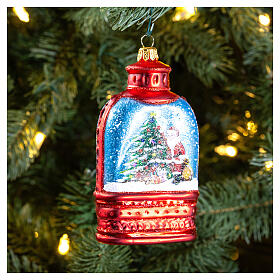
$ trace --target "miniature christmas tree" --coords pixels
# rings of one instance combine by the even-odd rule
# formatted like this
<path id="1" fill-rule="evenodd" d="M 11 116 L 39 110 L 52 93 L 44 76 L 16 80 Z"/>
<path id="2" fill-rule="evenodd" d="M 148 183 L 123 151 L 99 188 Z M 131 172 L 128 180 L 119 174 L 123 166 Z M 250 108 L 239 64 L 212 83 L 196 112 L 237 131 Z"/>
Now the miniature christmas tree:
<path id="1" fill-rule="evenodd" d="M 170 160 L 168 160 L 168 148 L 167 144 L 166 139 L 159 126 L 155 117 L 156 113 L 152 112 L 146 122 L 142 125 L 140 134 L 134 138 L 135 143 L 134 148 L 130 151 L 131 155 L 131 158 L 127 164 L 129 167 L 128 169 L 123 171 L 124 175 L 125 175 L 124 182 L 131 182 L 135 181 L 139 182 L 145 182 L 145 184 L 158 184 L 168 180 L 172 178 L 172 170 L 170 164 Z"/>

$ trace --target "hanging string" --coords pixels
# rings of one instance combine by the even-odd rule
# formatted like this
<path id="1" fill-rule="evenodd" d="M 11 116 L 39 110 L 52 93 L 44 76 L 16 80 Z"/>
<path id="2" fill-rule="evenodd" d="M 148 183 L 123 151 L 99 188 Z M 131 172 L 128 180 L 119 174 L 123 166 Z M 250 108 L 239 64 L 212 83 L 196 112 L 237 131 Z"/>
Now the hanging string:
<path id="1" fill-rule="evenodd" d="M 154 25 L 154 21 L 153 23 L 151 23 L 152 19 L 152 15 L 153 9 L 151 6 L 150 11 L 150 17 L 148 27 L 146 34 L 147 36 L 151 36 Z"/>
<path id="2" fill-rule="evenodd" d="M 141 43 L 143 48 L 145 47 L 143 41 L 144 38 L 147 37 L 151 37 L 152 39 L 152 43 L 151 47 L 153 47 L 154 43 L 154 37 L 150 34 L 152 34 L 152 32 L 154 25 L 154 21 L 152 24 L 152 16 L 153 8 L 150 8 L 150 17 L 148 27 L 146 34 L 144 34 L 141 38 Z"/>

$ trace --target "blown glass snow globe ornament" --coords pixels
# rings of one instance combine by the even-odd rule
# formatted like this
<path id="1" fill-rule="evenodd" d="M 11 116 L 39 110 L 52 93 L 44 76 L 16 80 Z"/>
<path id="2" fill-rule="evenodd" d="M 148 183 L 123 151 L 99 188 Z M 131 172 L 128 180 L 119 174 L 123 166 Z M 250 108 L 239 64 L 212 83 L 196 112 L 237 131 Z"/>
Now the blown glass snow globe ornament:
<path id="1" fill-rule="evenodd" d="M 94 193 L 96 200 L 96 210 L 98 221 L 96 237 L 98 241 L 110 244 L 147 244 L 191 241 L 196 238 L 195 216 L 198 194 L 198 168 L 199 138 L 198 129 L 194 112 L 185 99 L 170 91 L 169 84 L 169 78 L 170 66 L 158 61 L 158 56 L 156 48 L 143 46 L 138 53 L 137 62 L 126 67 L 128 74 L 127 89 L 119 94 L 113 96 L 102 109 L 99 118 L 97 132 L 97 156 L 96 189 Z"/>

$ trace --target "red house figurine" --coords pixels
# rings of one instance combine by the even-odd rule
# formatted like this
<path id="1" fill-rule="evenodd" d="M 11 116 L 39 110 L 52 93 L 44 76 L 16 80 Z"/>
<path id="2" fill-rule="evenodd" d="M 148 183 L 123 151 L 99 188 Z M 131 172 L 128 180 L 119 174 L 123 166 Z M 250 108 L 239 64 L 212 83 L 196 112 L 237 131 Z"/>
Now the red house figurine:
<path id="1" fill-rule="evenodd" d="M 198 194 L 198 167 L 199 141 L 198 130 L 195 116 L 190 106 L 185 99 L 170 91 L 169 84 L 169 74 L 171 68 L 158 60 L 157 50 L 152 47 L 144 47 L 139 50 L 137 62 L 126 67 L 128 74 L 128 85 L 125 91 L 112 97 L 100 112 L 97 131 L 97 156 L 96 189 L 94 193 L 96 200 L 96 210 L 98 221 L 96 237 L 98 241 L 110 244 L 146 244 L 193 241 L 196 237 L 195 217 Z"/>

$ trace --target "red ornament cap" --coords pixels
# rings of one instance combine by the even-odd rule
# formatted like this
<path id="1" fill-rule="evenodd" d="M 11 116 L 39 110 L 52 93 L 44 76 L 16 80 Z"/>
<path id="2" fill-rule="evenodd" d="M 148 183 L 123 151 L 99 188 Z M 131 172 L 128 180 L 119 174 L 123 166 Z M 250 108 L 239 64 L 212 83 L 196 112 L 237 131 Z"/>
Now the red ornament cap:
<path id="1" fill-rule="evenodd" d="M 153 47 L 144 47 L 139 49 L 138 53 L 137 62 L 126 67 L 128 74 L 128 84 L 127 89 L 144 89 L 154 91 L 170 90 L 169 83 L 169 74 L 171 70 L 170 66 L 158 61 L 157 49 Z"/>

